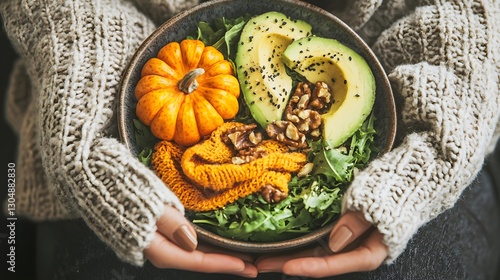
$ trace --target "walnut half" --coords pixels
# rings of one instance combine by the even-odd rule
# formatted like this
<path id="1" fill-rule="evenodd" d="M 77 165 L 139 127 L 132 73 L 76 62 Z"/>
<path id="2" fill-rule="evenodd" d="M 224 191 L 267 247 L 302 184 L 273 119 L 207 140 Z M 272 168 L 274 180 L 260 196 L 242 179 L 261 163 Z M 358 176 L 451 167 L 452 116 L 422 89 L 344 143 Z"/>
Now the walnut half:
<path id="1" fill-rule="evenodd" d="M 309 104 L 309 108 L 313 109 L 317 111 L 321 114 L 326 113 L 330 107 L 332 103 L 332 94 L 330 89 L 328 85 L 324 82 L 316 82 L 314 86 L 314 88 L 312 92 L 311 101 Z"/>
<path id="2" fill-rule="evenodd" d="M 231 143 L 236 151 L 242 150 L 250 147 L 254 147 L 262 141 L 262 133 L 253 131 L 258 126 L 255 124 L 250 124 L 248 125 L 244 125 L 233 128 L 229 130 L 222 136 L 223 140 L 226 144 Z"/>
<path id="3" fill-rule="evenodd" d="M 269 137 L 291 147 L 296 148 L 306 148 L 307 146 L 306 140 L 306 136 L 298 130 L 298 129 L 292 122 L 288 121 L 275 121 L 266 127 L 266 131 Z"/>
<path id="4" fill-rule="evenodd" d="M 244 164 L 263 157 L 267 155 L 268 153 L 265 149 L 259 146 L 255 147 L 249 147 L 245 149 L 239 150 L 237 154 L 233 157 L 232 158 L 232 163 L 235 164 Z"/>
<path id="5" fill-rule="evenodd" d="M 287 193 L 285 193 L 274 187 L 270 185 L 266 184 L 265 186 L 261 188 L 260 193 L 262 197 L 266 202 L 271 203 L 277 203 L 281 201 L 287 197 Z"/>

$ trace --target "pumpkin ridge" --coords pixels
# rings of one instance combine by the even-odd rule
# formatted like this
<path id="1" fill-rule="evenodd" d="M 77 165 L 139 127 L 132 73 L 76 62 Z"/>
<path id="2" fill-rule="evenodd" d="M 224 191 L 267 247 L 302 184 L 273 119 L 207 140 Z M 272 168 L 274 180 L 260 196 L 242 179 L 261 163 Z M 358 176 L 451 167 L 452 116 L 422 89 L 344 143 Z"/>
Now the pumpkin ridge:
<path id="1" fill-rule="evenodd" d="M 177 42 L 172 42 L 168 44 L 161 48 L 157 55 L 158 58 L 163 61 L 168 65 L 175 71 L 183 76 L 187 72 L 185 69 L 182 59 L 182 54 L 180 44 Z"/>
<path id="2" fill-rule="evenodd" d="M 222 53 L 215 48 L 211 46 L 206 46 L 200 58 L 200 60 L 197 66 L 197 67 L 207 69 L 211 67 L 214 64 L 225 59 Z"/>
<path id="3" fill-rule="evenodd" d="M 171 100 L 166 100 L 165 104 L 159 111 L 155 116 L 151 123 L 150 128 L 153 135 L 160 139 L 169 140 L 173 140 L 175 133 L 175 126 L 170 125 L 173 123 L 176 123 L 179 115 L 180 104 L 184 101 L 185 95 L 177 91 L 173 91 L 170 95 Z"/>
<path id="4" fill-rule="evenodd" d="M 234 95 L 227 91 L 222 89 L 213 88 L 209 88 L 201 86 L 197 90 L 217 111 L 223 119 L 230 119 L 234 117 L 237 113 L 239 108 L 239 104 L 237 99 Z"/>
<path id="5" fill-rule="evenodd" d="M 158 58 L 152 57 L 154 58 L 149 59 L 143 67 L 141 71 L 141 77 L 143 77 L 149 75 L 156 75 L 171 79 L 177 80 L 181 78 L 178 72 L 169 65 L 164 61 Z"/>
<path id="6" fill-rule="evenodd" d="M 197 123 L 197 127 L 200 134 L 200 136 L 204 136 L 208 135 L 218 127 L 224 123 L 224 119 L 220 115 L 219 113 L 211 103 L 200 95 L 201 94 L 197 94 L 192 97 L 194 102 L 193 103 L 193 109 Z"/>
<path id="7" fill-rule="evenodd" d="M 160 111 L 163 106 L 163 102 L 169 97 L 170 91 L 163 89 L 159 89 L 150 92 L 146 94 L 139 100 L 137 105 L 136 114 L 143 123 L 149 126 L 151 122 L 154 118 L 156 114 Z"/>
<path id="8" fill-rule="evenodd" d="M 205 44 L 202 41 L 186 39 L 186 40 L 181 41 L 180 45 L 183 64 L 186 67 L 184 68 L 186 75 L 190 71 L 196 69 L 205 48 Z"/>
<path id="9" fill-rule="evenodd" d="M 137 84 L 135 91 L 135 95 L 136 99 L 140 99 L 143 96 L 149 92 L 160 89 L 166 89 L 176 85 L 178 83 L 173 79 L 157 75 L 146 75 L 141 78 Z"/>

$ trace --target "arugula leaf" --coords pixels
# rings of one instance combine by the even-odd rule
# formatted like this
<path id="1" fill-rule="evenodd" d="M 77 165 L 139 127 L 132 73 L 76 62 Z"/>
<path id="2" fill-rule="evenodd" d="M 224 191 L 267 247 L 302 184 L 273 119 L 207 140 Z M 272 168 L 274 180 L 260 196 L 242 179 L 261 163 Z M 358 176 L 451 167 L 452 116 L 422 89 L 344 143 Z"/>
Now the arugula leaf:
<path id="1" fill-rule="evenodd" d="M 321 152 L 315 157 L 313 162 L 316 167 L 314 172 L 317 174 L 323 174 L 328 177 L 333 177 L 335 181 L 343 183 L 351 181 L 351 174 L 350 169 L 353 167 L 354 157 L 350 155 L 343 154 L 340 149 L 336 149 L 330 146 L 329 140 L 324 143 L 323 151 Z"/>
<path id="2" fill-rule="evenodd" d="M 133 119 L 133 122 L 135 130 L 135 135 L 137 146 L 140 151 L 138 157 L 139 161 L 149 167 L 150 165 L 154 145 L 157 143 L 158 139 L 152 135 L 148 126 L 147 126 L 137 119 Z"/>
<path id="3" fill-rule="evenodd" d="M 201 41 L 206 45 L 211 45 L 215 42 L 223 35 L 224 31 L 223 29 L 215 30 L 212 27 L 209 23 L 205 22 L 199 22 L 198 25 L 198 29 L 196 38 L 192 37 L 188 37 L 188 38 L 193 39 L 197 39 Z"/>
<path id="4" fill-rule="evenodd" d="M 223 53 L 226 59 L 233 59 L 237 42 L 241 33 L 241 31 L 246 23 L 251 17 L 249 14 L 233 19 L 229 19 L 224 17 L 215 19 L 213 24 L 203 21 L 198 23 L 197 36 L 188 36 L 188 38 L 201 40 L 207 45 L 213 46 Z"/>
<path id="5" fill-rule="evenodd" d="M 374 138 L 377 133 L 374 127 L 374 123 L 376 119 L 373 112 L 363 124 L 361 128 L 354 134 L 351 140 L 350 148 L 349 154 L 355 157 L 358 162 L 365 164 L 370 160 L 372 152 L 376 153 L 380 151 L 376 146 L 374 142 Z"/>

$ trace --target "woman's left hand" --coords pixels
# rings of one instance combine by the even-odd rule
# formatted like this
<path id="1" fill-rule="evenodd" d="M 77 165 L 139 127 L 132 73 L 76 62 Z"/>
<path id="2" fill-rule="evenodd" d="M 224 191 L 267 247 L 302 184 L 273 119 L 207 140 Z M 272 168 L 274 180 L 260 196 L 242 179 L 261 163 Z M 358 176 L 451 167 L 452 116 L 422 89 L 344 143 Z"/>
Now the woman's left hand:
<path id="1" fill-rule="evenodd" d="M 382 241 L 382 234 L 363 218 L 362 212 L 346 212 L 339 220 L 333 229 L 329 238 L 329 244 L 324 246 L 302 251 L 292 254 L 273 256 L 265 256 L 258 259 L 256 263 L 259 272 L 281 272 L 288 275 L 312 277 L 317 278 L 337 275 L 354 272 L 369 271 L 374 270 L 379 267 L 388 255 L 388 250 L 386 246 Z"/>

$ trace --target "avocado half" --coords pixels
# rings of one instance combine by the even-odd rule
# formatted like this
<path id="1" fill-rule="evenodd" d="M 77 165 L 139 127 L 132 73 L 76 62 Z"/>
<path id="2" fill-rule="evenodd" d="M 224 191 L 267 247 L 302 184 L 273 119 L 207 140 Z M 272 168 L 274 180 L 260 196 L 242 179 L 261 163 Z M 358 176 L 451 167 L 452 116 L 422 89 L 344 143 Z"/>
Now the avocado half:
<path id="1" fill-rule="evenodd" d="M 326 82 L 332 91 L 334 101 L 328 112 L 322 115 L 323 127 L 323 139 L 329 141 L 332 147 L 340 146 L 359 129 L 372 110 L 375 99 L 375 80 L 372 72 L 365 59 L 348 47 L 342 44 L 338 40 L 327 38 L 310 36 L 299 39 L 290 44 L 283 54 L 283 60 L 286 66 L 300 74 L 311 83 L 321 81 Z"/>
<path id="2" fill-rule="evenodd" d="M 308 23 L 298 20 L 294 20 L 279 12 L 272 11 L 254 17 L 249 20 L 243 29 L 238 44 L 237 54 L 235 58 L 236 70 L 245 102 L 256 122 L 264 128 L 270 123 L 276 120 L 280 120 L 290 97 L 293 85 L 292 78 L 288 76 L 281 56 L 285 50 L 293 41 L 306 36 L 310 36 L 312 28 Z"/>

